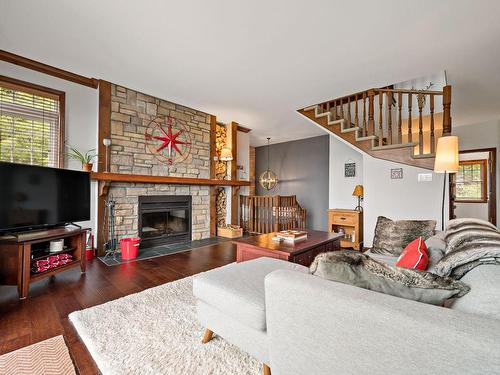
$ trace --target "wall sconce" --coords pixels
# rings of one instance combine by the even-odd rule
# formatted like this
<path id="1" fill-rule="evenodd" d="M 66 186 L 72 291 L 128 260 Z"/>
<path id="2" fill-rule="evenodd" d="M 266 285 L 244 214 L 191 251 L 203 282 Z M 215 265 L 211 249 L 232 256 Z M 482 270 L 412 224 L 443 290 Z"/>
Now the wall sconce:
<path id="1" fill-rule="evenodd" d="M 103 140 L 103 144 L 106 148 L 106 152 L 105 167 L 105 172 L 109 172 L 110 171 L 109 167 L 109 147 L 111 144 L 111 139 L 107 138 L 104 138 Z"/>

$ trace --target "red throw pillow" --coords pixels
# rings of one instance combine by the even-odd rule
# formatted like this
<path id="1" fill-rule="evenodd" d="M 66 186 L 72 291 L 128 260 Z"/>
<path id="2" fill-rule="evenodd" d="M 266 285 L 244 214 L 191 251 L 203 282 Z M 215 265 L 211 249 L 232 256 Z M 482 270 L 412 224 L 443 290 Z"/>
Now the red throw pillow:
<path id="1" fill-rule="evenodd" d="M 405 268 L 421 270 L 425 270 L 427 268 L 428 262 L 427 248 L 424 241 L 423 241 L 422 237 L 420 237 L 408 244 L 396 262 L 396 266 Z"/>

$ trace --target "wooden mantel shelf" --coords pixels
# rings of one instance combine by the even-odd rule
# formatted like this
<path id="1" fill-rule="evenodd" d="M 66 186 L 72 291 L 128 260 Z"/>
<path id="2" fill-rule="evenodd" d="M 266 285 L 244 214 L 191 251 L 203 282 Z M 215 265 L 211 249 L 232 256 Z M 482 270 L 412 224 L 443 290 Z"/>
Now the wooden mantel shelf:
<path id="1" fill-rule="evenodd" d="M 106 183 L 115 182 L 151 183 L 160 184 L 170 184 L 193 185 L 224 186 L 249 186 L 251 181 L 233 180 L 205 179 L 180 177 L 158 176 L 114 173 L 100 172 L 92 172 L 90 178 L 93 180 Z M 103 194 L 102 187 L 100 194 Z"/>

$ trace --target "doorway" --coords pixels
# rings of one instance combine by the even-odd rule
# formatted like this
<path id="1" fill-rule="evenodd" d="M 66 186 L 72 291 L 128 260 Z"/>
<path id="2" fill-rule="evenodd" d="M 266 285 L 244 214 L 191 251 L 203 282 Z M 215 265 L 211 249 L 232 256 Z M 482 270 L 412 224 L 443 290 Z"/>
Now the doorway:
<path id="1" fill-rule="evenodd" d="M 459 172 L 450 175 L 449 185 L 450 203 L 449 211 L 450 219 L 471 217 L 488 221 L 496 226 L 496 148 L 486 148 L 484 149 L 465 150 L 459 152 Z"/>

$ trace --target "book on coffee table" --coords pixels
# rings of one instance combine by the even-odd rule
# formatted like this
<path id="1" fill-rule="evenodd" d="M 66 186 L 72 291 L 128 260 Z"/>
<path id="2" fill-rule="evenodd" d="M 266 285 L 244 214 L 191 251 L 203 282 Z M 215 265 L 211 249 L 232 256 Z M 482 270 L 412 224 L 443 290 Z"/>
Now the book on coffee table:
<path id="1" fill-rule="evenodd" d="M 307 239 L 307 232 L 305 231 L 291 230 L 286 230 L 278 232 L 277 232 L 275 237 L 280 240 L 282 240 L 289 243 L 293 243 L 305 240 Z"/>

